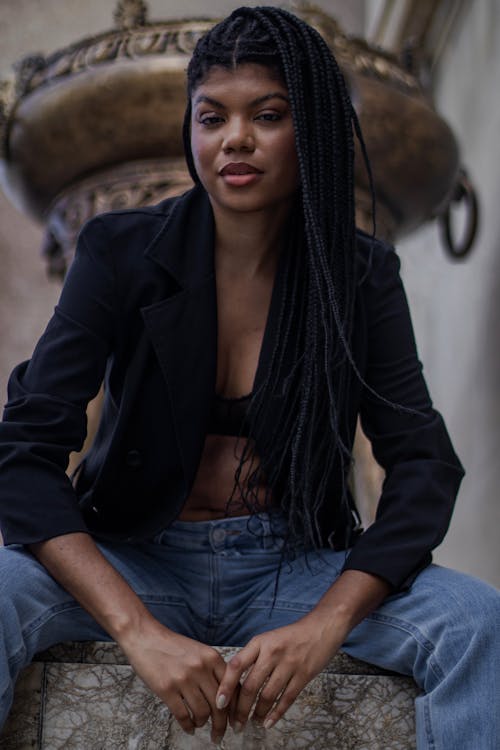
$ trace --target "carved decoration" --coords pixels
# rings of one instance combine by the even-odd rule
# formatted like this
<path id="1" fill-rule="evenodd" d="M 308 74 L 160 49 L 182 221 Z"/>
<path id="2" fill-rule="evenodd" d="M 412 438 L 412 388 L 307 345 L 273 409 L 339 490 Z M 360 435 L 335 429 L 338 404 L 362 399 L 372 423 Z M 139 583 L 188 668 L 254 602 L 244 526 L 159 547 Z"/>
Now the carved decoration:
<path id="1" fill-rule="evenodd" d="M 147 23 L 140 14 L 127 7 L 114 15 L 120 29 L 89 37 L 62 49 L 45 58 L 39 55 L 29 55 L 16 64 L 17 76 L 17 92 L 20 97 L 32 92 L 39 87 L 60 77 L 69 76 L 95 66 L 123 58 L 133 59 L 139 56 L 191 54 L 199 39 L 218 19 L 155 23 Z M 404 90 L 424 94 L 417 78 L 404 70 L 396 56 L 377 48 L 370 47 L 363 39 L 348 36 L 342 32 L 337 22 L 323 11 L 307 4 L 298 4 L 297 13 L 320 32 L 333 50 L 341 66 L 347 69 L 386 81 Z M 144 6 L 141 1 L 131 6 Z M 120 8 L 131 3 L 119 3 Z"/>
<path id="2" fill-rule="evenodd" d="M 77 236 L 82 225 L 96 214 L 114 210 L 119 210 L 155 204 L 173 195 L 179 194 L 192 186 L 192 182 L 187 172 L 183 159 L 157 159 L 133 162 L 99 172 L 62 192 L 50 209 L 41 253 L 46 259 L 50 275 L 63 277 L 74 252 Z"/>
<path id="3" fill-rule="evenodd" d="M 15 84 L 14 80 L 4 80 L 0 82 L 0 159 L 5 157 L 7 153 L 7 142 L 6 144 L 7 128 L 8 122 L 12 112 L 16 98 Z"/>
<path id="4" fill-rule="evenodd" d="M 130 29 L 139 26 L 144 26 L 146 22 L 147 12 L 147 7 L 144 0 L 119 0 L 113 15 L 116 25 L 121 29 Z"/>
<path id="5" fill-rule="evenodd" d="M 193 22 L 170 22 L 146 25 L 139 27 L 127 27 L 122 31 L 113 31 L 87 38 L 79 42 L 57 51 L 46 58 L 32 55 L 26 57 L 16 64 L 17 76 L 17 93 L 20 98 L 26 96 L 42 86 L 54 82 L 60 78 L 69 77 L 87 70 L 93 70 L 97 66 L 123 59 L 128 60 L 157 55 L 175 57 L 191 54 L 199 38 L 213 25 L 214 21 L 195 21 Z"/>

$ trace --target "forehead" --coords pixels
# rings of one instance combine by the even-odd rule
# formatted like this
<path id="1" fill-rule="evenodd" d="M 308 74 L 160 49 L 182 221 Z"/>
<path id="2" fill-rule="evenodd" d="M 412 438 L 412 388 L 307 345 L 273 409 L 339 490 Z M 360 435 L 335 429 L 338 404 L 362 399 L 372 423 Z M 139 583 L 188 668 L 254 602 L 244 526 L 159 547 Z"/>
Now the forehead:
<path id="1" fill-rule="evenodd" d="M 248 62 L 239 64 L 233 68 L 228 68 L 221 66 L 212 66 L 204 77 L 192 92 L 193 100 L 201 93 L 214 92 L 216 91 L 220 93 L 234 91 L 236 86 L 238 90 L 247 91 L 270 89 L 285 94 L 289 93 L 287 88 L 278 72 L 273 68 L 257 63 Z"/>

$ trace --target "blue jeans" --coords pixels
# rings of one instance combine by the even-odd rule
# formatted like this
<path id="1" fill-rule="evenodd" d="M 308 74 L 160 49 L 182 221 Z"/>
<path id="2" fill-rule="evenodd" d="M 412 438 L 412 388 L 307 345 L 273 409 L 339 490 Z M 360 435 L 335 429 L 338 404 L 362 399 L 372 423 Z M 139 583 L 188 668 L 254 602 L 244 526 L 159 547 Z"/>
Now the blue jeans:
<path id="1" fill-rule="evenodd" d="M 347 553 L 329 550 L 298 552 L 293 559 L 284 561 L 277 579 L 283 545 L 268 515 L 203 522 L 177 522 L 148 543 L 105 543 L 99 545 L 106 557 L 118 569 L 157 619 L 173 630 L 212 645 L 243 645 L 255 634 L 294 622 L 310 610 L 339 574 Z M 421 573 L 409 591 L 393 595 L 351 632 L 342 649 L 354 657 L 413 677 L 424 693 L 416 699 L 417 745 L 420 750 L 495 750 L 500 747 L 500 594 L 487 584 L 459 573 L 432 565 Z M 29 663 L 35 653 L 63 640 L 110 640 L 102 629 L 24 548 L 0 548 L 0 727 L 5 719 L 12 701 L 13 684 L 20 670 Z"/>

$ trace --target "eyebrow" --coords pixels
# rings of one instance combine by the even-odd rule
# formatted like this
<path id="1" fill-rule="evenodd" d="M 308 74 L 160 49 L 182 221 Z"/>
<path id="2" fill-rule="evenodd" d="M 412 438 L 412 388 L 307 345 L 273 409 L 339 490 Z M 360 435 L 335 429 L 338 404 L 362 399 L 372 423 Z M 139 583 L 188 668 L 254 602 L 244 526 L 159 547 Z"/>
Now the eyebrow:
<path id="1" fill-rule="evenodd" d="M 250 106 L 256 106 L 274 98 L 278 98 L 289 104 L 290 102 L 289 98 L 280 92 L 273 92 L 254 99 L 250 102 Z M 224 104 L 213 98 L 202 94 L 196 97 L 194 104 L 205 103 L 210 104 L 216 107 L 224 109 L 226 108 Z"/>

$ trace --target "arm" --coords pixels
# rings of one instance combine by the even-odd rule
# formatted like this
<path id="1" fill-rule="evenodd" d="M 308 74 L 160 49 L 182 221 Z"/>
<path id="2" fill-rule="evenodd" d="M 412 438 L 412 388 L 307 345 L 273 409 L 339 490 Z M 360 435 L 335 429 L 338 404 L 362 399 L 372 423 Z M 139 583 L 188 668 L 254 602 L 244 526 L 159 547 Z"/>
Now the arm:
<path id="1" fill-rule="evenodd" d="M 145 683 L 168 707 L 184 730 L 191 734 L 212 716 L 212 736 L 214 740 L 224 734 L 227 721 L 226 711 L 216 709 L 215 696 L 225 670 L 225 661 L 214 649 L 171 631 L 156 620 L 124 579 L 102 554 L 91 537 L 84 533 L 73 533 L 56 537 L 44 542 L 30 545 L 30 550 L 51 574 L 92 616 L 122 648 L 134 670 Z"/>
<path id="2" fill-rule="evenodd" d="M 374 456 L 386 472 L 375 521 L 358 540 L 347 560 L 345 568 L 361 570 L 382 577 L 390 583 L 395 591 L 408 588 L 418 573 L 431 562 L 431 551 L 442 541 L 448 527 L 459 486 L 464 473 L 454 450 L 441 415 L 434 409 L 422 372 L 422 366 L 418 358 L 412 325 L 405 293 L 399 274 L 399 258 L 392 249 L 376 242 L 371 271 L 361 290 L 367 323 L 367 365 L 363 375 L 367 386 L 362 389 L 360 407 L 361 423 L 372 445 Z"/>
<path id="3" fill-rule="evenodd" d="M 0 428 L 0 516 L 5 544 L 30 544 L 61 534 L 87 530 L 70 480 L 66 473 L 70 452 L 80 450 L 86 435 L 86 408 L 101 386 L 108 358 L 114 346 L 118 306 L 115 300 L 115 276 L 112 257 L 103 228 L 98 220 L 93 220 L 81 233 L 76 254 L 54 313 L 29 360 L 15 367 L 9 381 L 8 398 Z"/>
<path id="4" fill-rule="evenodd" d="M 101 554 L 87 531 L 72 484 L 66 473 L 70 451 L 80 449 L 86 433 L 86 405 L 100 387 L 109 358 L 118 350 L 117 340 L 126 322 L 121 316 L 121 296 L 117 291 L 118 277 L 106 223 L 97 217 L 82 230 L 76 254 L 54 314 L 29 361 L 14 369 L 9 385 L 9 399 L 0 428 L 0 513 L 5 543 L 27 545 L 60 584 L 66 588 L 123 647 L 136 671 L 159 696 L 168 700 L 173 713 L 187 730 L 204 723 L 211 712 L 214 732 L 220 732 L 225 725 L 226 717 L 212 706 L 224 662 L 215 651 L 167 630 L 150 615 L 134 592 Z M 192 719 L 179 696 L 188 691 Z"/>

